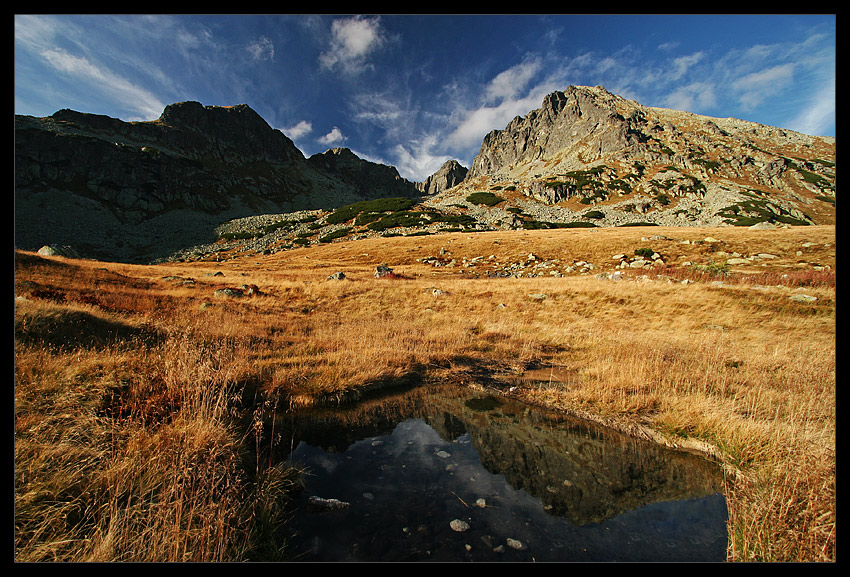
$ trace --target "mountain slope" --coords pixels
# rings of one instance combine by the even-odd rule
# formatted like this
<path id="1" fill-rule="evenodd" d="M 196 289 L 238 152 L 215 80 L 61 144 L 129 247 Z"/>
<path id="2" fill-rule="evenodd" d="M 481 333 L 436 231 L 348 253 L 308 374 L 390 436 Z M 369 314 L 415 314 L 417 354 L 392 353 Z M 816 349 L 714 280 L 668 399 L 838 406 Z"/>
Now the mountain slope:
<path id="1" fill-rule="evenodd" d="M 348 172 L 359 171 L 357 179 L 346 178 L 332 163 L 310 162 L 282 132 L 273 129 L 247 105 L 229 107 L 203 106 L 195 101 L 168 105 L 157 120 L 149 122 L 126 122 L 105 116 L 62 110 L 47 118 L 15 117 L 15 177 L 16 245 L 20 248 L 37 248 L 45 243 L 70 244 L 89 256 L 127 260 L 148 260 L 187 245 L 214 239 L 213 228 L 218 223 L 238 216 L 312 208 L 328 208 L 381 195 L 418 195 L 414 184 L 401 179 L 394 168 L 370 163 L 350 154 L 347 159 Z"/>
<path id="2" fill-rule="evenodd" d="M 718 119 L 689 113 L 645 106 L 609 93 L 603 87 L 572 87 L 546 96 L 541 107 L 511 121 L 505 128 L 488 133 L 462 185 L 429 201 L 434 206 L 449 206 L 473 191 L 493 191 L 507 200 L 501 207 L 505 221 L 521 209 L 535 213 L 540 218 L 563 222 L 587 220 L 589 214 L 596 225 L 618 225 L 641 221 L 669 225 L 699 225 L 750 224 L 764 220 L 790 224 L 834 224 L 835 211 L 835 138 L 810 136 L 736 119 Z"/>

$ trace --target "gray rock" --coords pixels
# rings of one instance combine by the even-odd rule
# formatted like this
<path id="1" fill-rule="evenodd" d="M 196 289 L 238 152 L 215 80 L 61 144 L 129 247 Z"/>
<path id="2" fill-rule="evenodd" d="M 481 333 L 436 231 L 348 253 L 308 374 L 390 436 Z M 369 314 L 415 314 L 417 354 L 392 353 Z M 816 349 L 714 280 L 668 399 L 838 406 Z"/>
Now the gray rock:
<path id="1" fill-rule="evenodd" d="M 59 256 L 67 258 L 80 258 L 80 255 L 72 247 L 65 245 L 45 245 L 38 250 L 37 254 L 44 256 Z"/>
<path id="2" fill-rule="evenodd" d="M 381 278 L 392 275 L 394 274 L 393 269 L 388 266 L 384 263 L 376 267 L 375 278 Z"/>
<path id="3" fill-rule="evenodd" d="M 796 294 L 789 297 L 792 300 L 799 302 L 804 302 L 808 303 L 815 302 L 818 300 L 815 296 L 803 294 Z"/>
<path id="4" fill-rule="evenodd" d="M 219 297 L 242 297 L 245 295 L 241 289 L 231 288 L 222 288 L 220 289 L 216 289 L 213 293 L 214 296 Z"/>
<path id="5" fill-rule="evenodd" d="M 327 499 L 316 496 L 310 496 L 308 499 L 308 506 L 313 509 L 318 510 L 336 510 L 348 508 L 350 504 L 334 498 Z"/>

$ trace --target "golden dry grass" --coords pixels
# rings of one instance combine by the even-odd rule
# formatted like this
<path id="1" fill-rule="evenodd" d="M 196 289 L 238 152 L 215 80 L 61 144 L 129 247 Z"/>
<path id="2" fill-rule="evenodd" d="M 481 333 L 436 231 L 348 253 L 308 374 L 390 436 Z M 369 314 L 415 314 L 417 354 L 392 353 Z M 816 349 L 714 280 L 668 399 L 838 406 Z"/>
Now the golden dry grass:
<path id="1" fill-rule="evenodd" d="M 418 377 L 474 384 L 520 375 L 540 367 L 558 377 L 519 386 L 512 394 L 531 402 L 563 409 L 663 443 L 706 451 L 726 469 L 731 560 L 812 561 L 835 560 L 835 227 L 800 227 L 773 231 L 640 228 L 477 233 L 340 242 L 268 255 L 238 254 L 226 261 L 142 266 L 17 255 L 16 293 L 29 299 L 16 303 L 16 557 L 21 560 L 82 559 L 215 560 L 250 558 L 268 544 L 262 540 L 274 523 L 275 504 L 292 479 L 284 470 L 259 460 L 260 430 L 250 415 L 262 402 L 296 405 L 358 398 L 363 391 Z M 520 262 L 533 252 L 541 260 L 588 261 L 599 266 L 591 274 L 526 278 L 486 278 L 495 263 Z M 612 270 L 612 254 L 629 254 L 647 245 L 663 255 L 668 267 L 625 272 L 621 281 L 599 280 L 594 273 Z M 777 255 L 733 270 L 731 276 L 711 276 L 681 262 L 714 265 L 732 253 Z M 256 284 L 263 294 L 239 298 L 215 298 L 214 288 Z M 441 248 L 457 261 L 458 267 L 433 267 L 417 260 L 439 254 Z M 376 264 L 391 265 L 400 278 L 374 279 Z M 818 298 L 813 303 L 790 300 L 799 291 Z M 250 489 L 261 506 L 245 508 L 245 495 Z M 344 271 L 347 280 L 325 280 L 335 271 Z M 469 268 L 460 264 L 481 255 L 483 262 Z"/>

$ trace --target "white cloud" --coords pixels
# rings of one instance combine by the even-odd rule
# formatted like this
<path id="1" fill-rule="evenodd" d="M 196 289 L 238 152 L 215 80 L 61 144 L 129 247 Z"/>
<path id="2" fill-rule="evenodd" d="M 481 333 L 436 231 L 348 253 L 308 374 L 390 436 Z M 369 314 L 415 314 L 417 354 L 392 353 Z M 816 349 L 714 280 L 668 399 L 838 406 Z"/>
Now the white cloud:
<path id="1" fill-rule="evenodd" d="M 311 132 L 313 128 L 311 122 L 302 120 L 293 126 L 289 128 L 282 129 L 283 132 L 292 139 L 296 140 L 303 137 Z"/>
<path id="2" fill-rule="evenodd" d="M 732 82 L 731 87 L 740 93 L 739 102 L 747 109 L 752 109 L 766 99 L 782 90 L 793 78 L 794 67 L 793 63 L 786 63 L 748 74 Z"/>
<path id="3" fill-rule="evenodd" d="M 453 158 L 445 154 L 436 154 L 432 152 L 440 143 L 436 135 L 429 135 L 420 140 L 410 141 L 404 144 L 397 144 L 394 150 L 395 156 L 393 163 L 403 177 L 414 182 L 421 182 L 434 173 L 448 160 Z"/>
<path id="4" fill-rule="evenodd" d="M 705 56 L 705 52 L 697 52 L 692 54 L 675 58 L 673 61 L 673 65 L 672 80 L 679 80 L 696 64 L 700 62 Z"/>
<path id="5" fill-rule="evenodd" d="M 267 37 L 263 36 L 247 45 L 246 48 L 247 50 L 255 60 L 273 60 L 275 53 L 274 43 Z"/>
<path id="6" fill-rule="evenodd" d="M 701 111 L 709 110 L 716 105 L 717 99 L 714 87 L 712 84 L 705 82 L 694 82 L 674 89 L 667 97 L 664 102 L 664 106 L 675 110 L 686 111 L 696 113 L 706 113 Z"/>
<path id="7" fill-rule="evenodd" d="M 327 146 L 331 146 L 339 144 L 343 142 L 347 139 L 342 133 L 338 127 L 334 127 L 331 131 L 318 139 L 320 143 Z"/>
<path id="8" fill-rule="evenodd" d="M 506 98 L 510 99 L 515 98 L 517 94 L 521 92 L 530 81 L 540 70 L 542 65 L 540 60 L 535 58 L 507 69 L 498 74 L 490 81 L 485 90 L 485 99 L 489 102 L 494 102 Z"/>
<path id="9" fill-rule="evenodd" d="M 331 42 L 328 49 L 320 54 L 319 61 L 322 67 L 333 70 L 340 70 L 352 74 L 362 71 L 366 65 L 366 60 L 369 55 L 384 44 L 385 40 L 379 18 L 367 18 L 359 16 L 351 18 L 335 20 L 332 24 L 331 33 Z"/>
<path id="10" fill-rule="evenodd" d="M 833 81 L 817 92 L 808 106 L 795 118 L 788 122 L 789 129 L 806 134 L 815 135 L 824 135 L 830 132 L 834 131 L 836 102 L 835 85 Z"/>

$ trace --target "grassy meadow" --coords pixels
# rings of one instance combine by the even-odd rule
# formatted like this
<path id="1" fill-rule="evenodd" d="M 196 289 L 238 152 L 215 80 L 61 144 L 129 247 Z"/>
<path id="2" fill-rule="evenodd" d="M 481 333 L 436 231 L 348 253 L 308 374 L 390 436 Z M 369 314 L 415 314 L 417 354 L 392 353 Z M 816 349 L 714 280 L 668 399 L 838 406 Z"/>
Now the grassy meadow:
<path id="1" fill-rule="evenodd" d="M 265 458 L 273 435 L 263 423 L 264 410 L 355 400 L 370 390 L 418 380 L 442 379 L 464 386 L 493 386 L 528 402 L 561 409 L 663 444 L 704 452 L 725 470 L 730 561 L 835 561 L 835 227 L 815 226 L 770 230 L 637 227 L 458 233 L 334 242 L 263 255 L 233 251 L 220 261 L 136 265 L 47 257 L 15 251 L 15 557 L 17 561 L 216 561 L 286 559 L 285 545 L 271 540 L 289 493 L 298 486 L 298 473 Z M 662 256 L 652 268 L 613 268 L 642 247 Z M 494 274 L 512 262 L 543 275 L 508 279 Z M 500 384 L 530 373 L 549 375 L 510 390 Z M 217 296 L 215 289 L 256 286 L 241 297 Z M 745 263 L 725 264 L 734 255 L 763 255 Z M 384 262 L 395 274 L 375 279 L 374 272 Z M 581 275 L 575 262 L 593 263 L 594 268 Z M 454 266 L 432 266 L 430 256 Z"/>

